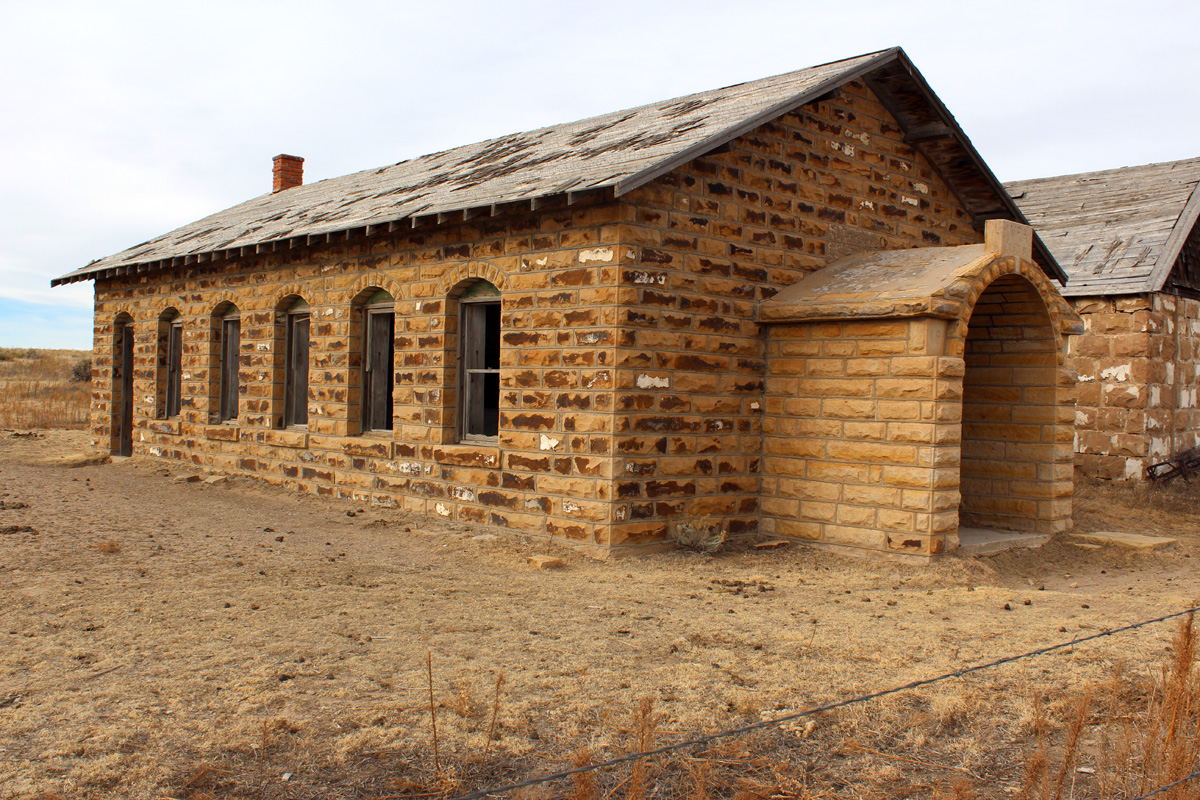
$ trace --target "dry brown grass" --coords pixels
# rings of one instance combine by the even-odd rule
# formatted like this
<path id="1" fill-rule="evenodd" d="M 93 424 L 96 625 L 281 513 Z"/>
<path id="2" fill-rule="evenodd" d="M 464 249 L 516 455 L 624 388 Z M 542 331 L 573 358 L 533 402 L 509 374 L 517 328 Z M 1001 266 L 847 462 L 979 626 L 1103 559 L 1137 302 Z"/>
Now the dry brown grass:
<path id="1" fill-rule="evenodd" d="M 1067 797 L 1084 797 L 1111 800 L 1141 796 L 1182 780 L 1200 769 L 1200 669 L 1196 664 L 1197 638 L 1191 617 L 1184 618 L 1157 676 L 1147 677 L 1128 676 L 1119 665 L 1110 681 L 1100 687 L 1087 687 L 1073 698 L 1071 712 L 1055 736 L 1039 735 L 1036 749 L 1027 757 L 1025 785 L 1021 796 L 1033 800 L 1060 800 Z M 1200 795 L 1196 780 L 1156 794 L 1165 800 L 1193 800 Z"/>
<path id="2" fill-rule="evenodd" d="M 91 372 L 78 368 L 85 362 L 90 363 L 91 351 L 0 348 L 0 428 L 45 429 L 83 429 L 87 428 L 91 389 L 91 380 L 76 380 Z"/>

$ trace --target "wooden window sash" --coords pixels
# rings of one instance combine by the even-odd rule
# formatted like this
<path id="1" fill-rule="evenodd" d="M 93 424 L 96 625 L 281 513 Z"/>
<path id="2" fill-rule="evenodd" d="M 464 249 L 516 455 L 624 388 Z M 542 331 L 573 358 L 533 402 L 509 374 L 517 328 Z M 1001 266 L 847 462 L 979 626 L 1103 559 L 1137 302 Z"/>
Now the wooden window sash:
<path id="1" fill-rule="evenodd" d="M 221 319 L 221 358 L 219 404 L 219 421 L 237 420 L 239 415 L 240 385 L 240 317 L 230 316 Z"/>
<path id="2" fill-rule="evenodd" d="M 365 343 L 363 365 L 364 373 L 362 403 L 362 427 L 364 431 L 393 429 L 393 413 L 392 390 L 394 386 L 394 310 L 391 305 L 368 306 L 365 322 Z"/>

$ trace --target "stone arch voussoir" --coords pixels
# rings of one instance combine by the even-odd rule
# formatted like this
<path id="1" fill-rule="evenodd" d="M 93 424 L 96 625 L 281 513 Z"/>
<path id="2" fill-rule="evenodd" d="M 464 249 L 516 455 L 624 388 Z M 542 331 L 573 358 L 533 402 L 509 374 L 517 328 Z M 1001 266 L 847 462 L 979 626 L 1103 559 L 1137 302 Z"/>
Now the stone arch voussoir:
<path id="1" fill-rule="evenodd" d="M 396 302 L 408 299 L 408 287 L 394 280 L 382 273 L 377 272 L 361 276 L 342 296 L 345 303 L 354 303 L 367 290 L 371 288 L 377 288 L 388 292 Z"/>
<path id="2" fill-rule="evenodd" d="M 442 297 L 450 297 L 456 288 L 465 282 L 472 279 L 484 279 L 496 286 L 503 294 L 507 289 L 507 281 L 505 273 L 490 262 L 476 260 L 462 263 L 447 272 L 440 281 L 438 294 Z"/>
<path id="3" fill-rule="evenodd" d="M 1065 362 L 1066 348 L 1062 319 L 1065 307 L 1068 314 L 1073 314 L 1040 268 L 1036 264 L 1009 256 L 996 259 L 970 281 L 970 287 L 962 304 L 962 309 L 958 318 L 959 327 L 964 333 L 980 298 L 995 281 L 1014 274 L 1028 282 L 1043 302 L 1054 338 L 1057 357 L 1060 366 Z"/>

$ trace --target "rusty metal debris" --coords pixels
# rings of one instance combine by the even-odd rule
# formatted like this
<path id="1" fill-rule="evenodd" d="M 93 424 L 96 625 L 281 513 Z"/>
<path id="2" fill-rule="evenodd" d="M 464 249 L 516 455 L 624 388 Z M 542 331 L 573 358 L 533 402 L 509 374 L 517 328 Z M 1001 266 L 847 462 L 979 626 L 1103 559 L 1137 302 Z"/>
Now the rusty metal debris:
<path id="1" fill-rule="evenodd" d="M 1194 475 L 1200 475 L 1200 447 L 1194 447 L 1190 449 L 1177 454 L 1165 461 L 1149 466 L 1147 470 L 1147 476 L 1152 480 L 1157 482 L 1168 483 L 1177 477 L 1182 476 L 1186 482 L 1190 482 L 1190 477 Z"/>

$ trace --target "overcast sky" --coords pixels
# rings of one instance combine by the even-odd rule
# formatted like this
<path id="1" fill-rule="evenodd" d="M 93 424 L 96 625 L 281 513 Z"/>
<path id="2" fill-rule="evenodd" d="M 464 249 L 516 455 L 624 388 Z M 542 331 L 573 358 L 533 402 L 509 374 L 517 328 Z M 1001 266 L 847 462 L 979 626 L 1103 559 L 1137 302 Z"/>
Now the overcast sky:
<path id="1" fill-rule="evenodd" d="M 270 190 L 271 157 L 283 152 L 304 156 L 306 183 L 493 137 L 785 72 L 897 45 L 902 46 L 1002 181 L 1200 156 L 1200 2 L 1133 2 L 901 2 L 894 0 L 739 2 L 623 0 L 600 2 L 411 2 L 372 0 L 261 2 L 0 1 L 0 346 L 90 348 L 92 283 L 50 289 L 49 279 Z"/>

